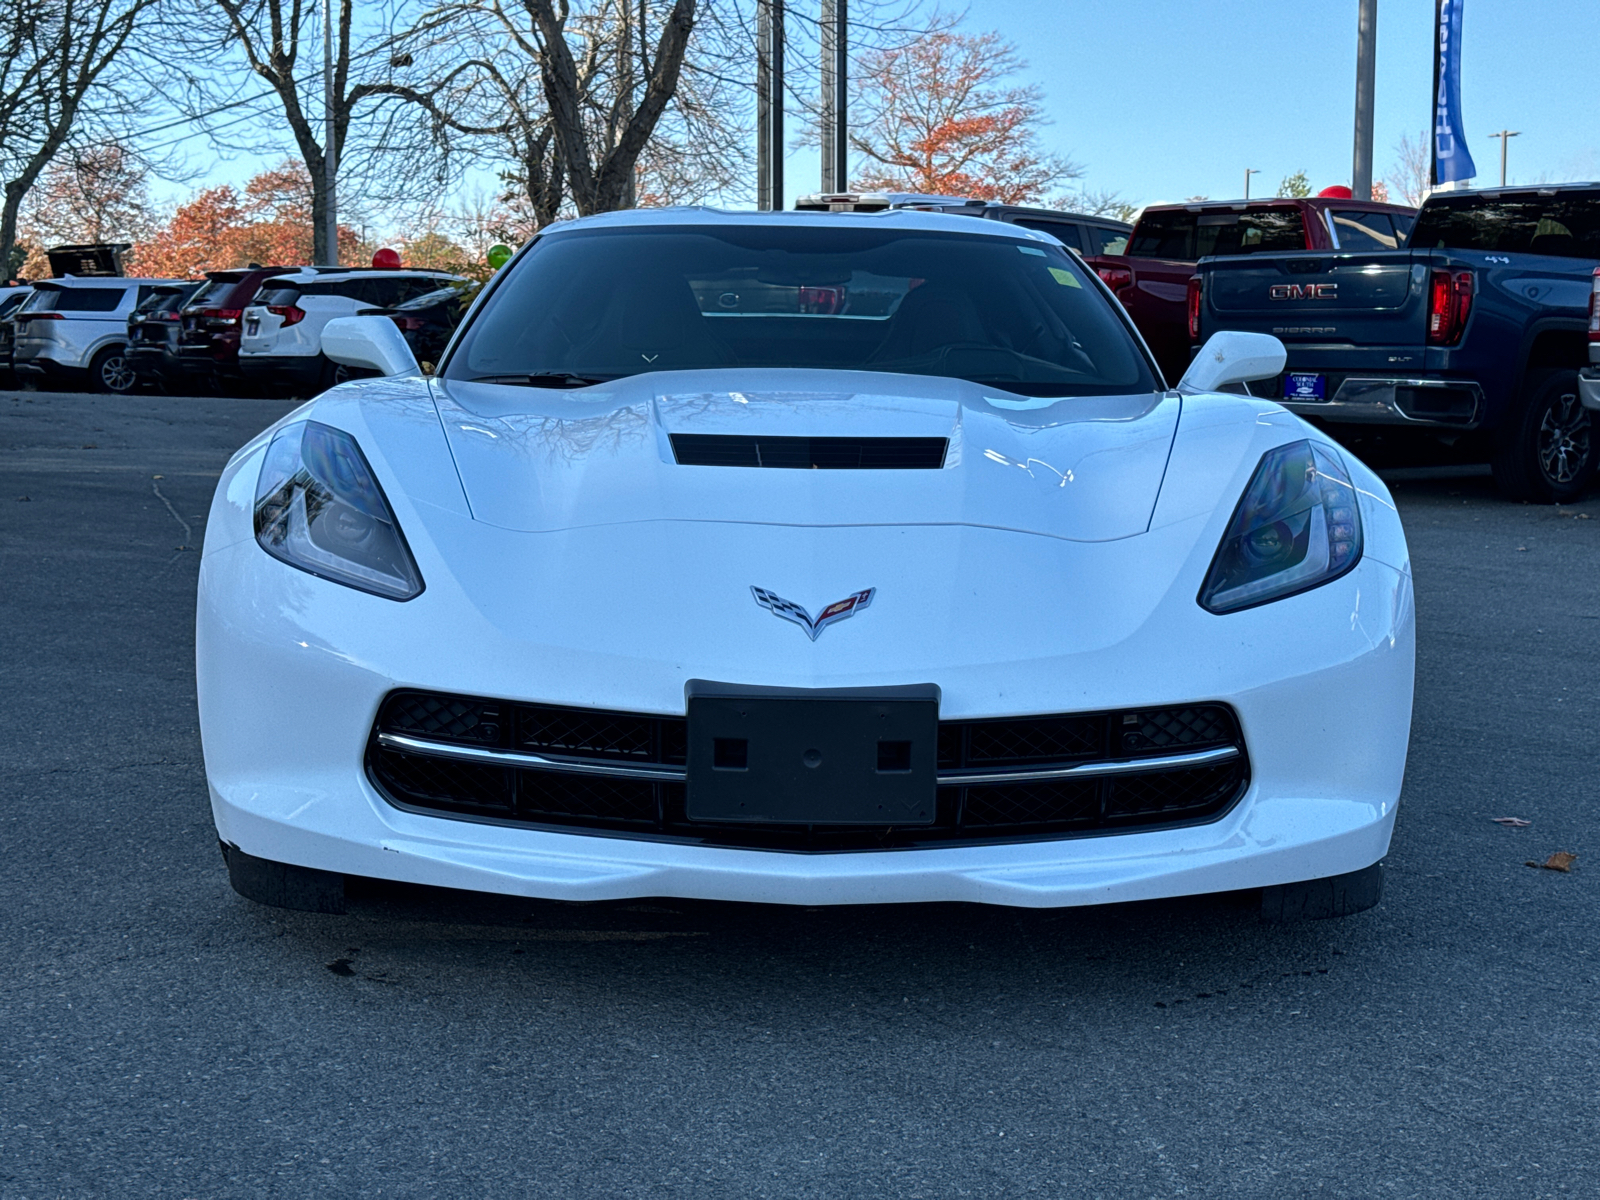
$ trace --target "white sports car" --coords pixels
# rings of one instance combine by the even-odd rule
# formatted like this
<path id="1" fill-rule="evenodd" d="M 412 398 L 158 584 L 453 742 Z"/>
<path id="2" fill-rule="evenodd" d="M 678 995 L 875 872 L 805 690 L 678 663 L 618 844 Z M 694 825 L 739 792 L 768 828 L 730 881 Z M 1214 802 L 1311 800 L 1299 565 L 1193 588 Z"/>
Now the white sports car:
<path id="1" fill-rule="evenodd" d="M 1316 429 L 1240 386 L 1283 370 L 1276 338 L 1223 332 L 1208 342 L 1177 389 L 1167 387 L 1121 307 L 1084 263 L 1045 234 L 933 213 L 813 214 L 666 209 L 600 216 L 550 228 L 495 276 L 430 377 L 419 372 L 394 324 L 377 316 L 330 323 L 324 352 L 387 375 L 336 387 L 268 429 L 233 456 L 217 489 L 205 539 L 196 628 L 200 717 L 214 816 L 234 887 L 262 903 L 338 912 L 349 876 L 575 901 L 663 896 L 799 904 L 956 901 L 1054 907 L 1259 888 L 1270 916 L 1339 915 L 1375 904 L 1401 786 L 1412 704 L 1414 624 L 1407 542 L 1384 484 Z"/>

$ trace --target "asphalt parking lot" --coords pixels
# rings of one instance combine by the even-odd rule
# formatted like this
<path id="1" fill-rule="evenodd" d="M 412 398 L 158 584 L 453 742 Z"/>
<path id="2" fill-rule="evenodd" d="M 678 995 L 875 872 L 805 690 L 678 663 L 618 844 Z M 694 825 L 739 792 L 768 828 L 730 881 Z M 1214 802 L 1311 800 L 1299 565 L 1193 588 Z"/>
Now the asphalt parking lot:
<path id="1" fill-rule="evenodd" d="M 230 891 L 211 825 L 194 710 L 192 598 L 209 494 L 229 452 L 289 407 L 270 401 L 0 394 L 0 1196 L 612 1196 L 1531 1197 L 1595 1194 L 1600 1187 L 1600 840 L 1599 836 L 1600 494 L 1568 509 L 1505 504 L 1481 471 L 1415 471 L 1393 479 L 1411 540 L 1419 610 L 1418 696 L 1407 782 L 1382 906 L 1347 920 L 1271 927 L 1229 898 L 1044 912 L 953 906 L 802 911 L 668 902 L 590 907 L 374 892 L 341 918 L 265 910 Z M 1526 867 L 1558 850 L 1580 856 L 1570 873 Z"/>

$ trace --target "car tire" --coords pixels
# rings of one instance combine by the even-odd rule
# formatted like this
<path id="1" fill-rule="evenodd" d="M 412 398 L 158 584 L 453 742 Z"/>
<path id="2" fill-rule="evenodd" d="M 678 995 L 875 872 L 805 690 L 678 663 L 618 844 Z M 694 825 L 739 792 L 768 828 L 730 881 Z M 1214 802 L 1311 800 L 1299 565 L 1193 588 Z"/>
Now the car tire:
<path id="1" fill-rule="evenodd" d="M 1383 886 L 1383 865 L 1381 861 L 1363 869 L 1339 875 L 1269 887 L 1262 889 L 1261 913 L 1263 920 L 1279 923 L 1343 917 L 1371 908 L 1381 901 Z"/>
<path id="2" fill-rule="evenodd" d="M 1516 410 L 1502 431 L 1491 463 L 1497 488 L 1509 498 L 1540 503 L 1570 502 L 1581 496 L 1593 481 L 1600 452 L 1600 421 L 1580 404 L 1576 369 L 1553 369 L 1528 373 Z"/>
<path id="3" fill-rule="evenodd" d="M 135 392 L 139 385 L 139 378 L 128 358 L 125 346 L 113 345 L 101 349 L 91 361 L 88 371 L 90 389 L 96 393 L 125 395 Z"/>
<path id="4" fill-rule="evenodd" d="M 227 843 L 221 843 L 221 849 L 228 869 L 231 886 L 242 896 L 262 905 L 299 911 L 340 914 L 345 912 L 345 875 L 254 857 Z"/>

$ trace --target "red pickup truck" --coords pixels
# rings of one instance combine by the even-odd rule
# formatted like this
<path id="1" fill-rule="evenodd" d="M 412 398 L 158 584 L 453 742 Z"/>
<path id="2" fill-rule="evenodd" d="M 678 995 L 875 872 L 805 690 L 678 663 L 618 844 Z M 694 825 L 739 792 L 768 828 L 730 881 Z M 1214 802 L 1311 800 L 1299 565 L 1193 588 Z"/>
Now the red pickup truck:
<path id="1" fill-rule="evenodd" d="M 1090 255 L 1086 259 L 1122 302 L 1149 345 L 1169 383 L 1175 383 L 1190 363 L 1191 351 L 1187 285 L 1200 258 L 1307 250 L 1393 250 L 1404 244 L 1417 212 L 1414 208 L 1324 195 L 1310 198 L 1283 198 L 1148 206 L 1133 227 L 1125 255 Z"/>

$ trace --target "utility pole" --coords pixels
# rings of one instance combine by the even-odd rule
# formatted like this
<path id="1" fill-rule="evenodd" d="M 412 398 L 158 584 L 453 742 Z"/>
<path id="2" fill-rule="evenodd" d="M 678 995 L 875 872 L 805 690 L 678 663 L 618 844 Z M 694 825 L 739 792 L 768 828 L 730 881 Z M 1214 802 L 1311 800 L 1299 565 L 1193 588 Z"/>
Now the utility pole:
<path id="1" fill-rule="evenodd" d="M 1248 169 L 1245 171 L 1244 184 L 1244 199 L 1248 200 L 1250 196 L 1250 178 L 1255 174 L 1262 173 L 1257 169 Z"/>
<path id="2" fill-rule="evenodd" d="M 1503 130 L 1487 136 L 1500 139 L 1502 143 L 1500 155 L 1500 187 L 1506 186 L 1507 180 L 1507 150 L 1509 138 L 1520 135 L 1520 131 Z"/>
<path id="3" fill-rule="evenodd" d="M 1354 159 L 1352 175 L 1352 194 L 1356 200 L 1371 200 L 1373 150 L 1377 0 L 1359 0 L 1354 146 Z"/>
<path id="4" fill-rule="evenodd" d="M 334 0 L 323 0 L 325 122 L 324 155 L 326 205 L 325 210 L 326 265 L 337 266 L 339 261 L 337 203 L 337 154 L 336 143 L 334 54 L 333 47 Z"/>
<path id="5" fill-rule="evenodd" d="M 784 202 L 784 0 L 757 0 L 757 207 L 763 211 L 781 210 Z"/>
<path id="6" fill-rule="evenodd" d="M 821 50 L 820 72 L 821 80 L 821 190 L 826 193 L 846 190 L 848 186 L 848 0 L 822 0 L 820 36 Z"/>

